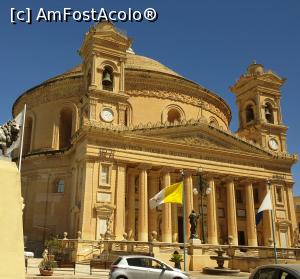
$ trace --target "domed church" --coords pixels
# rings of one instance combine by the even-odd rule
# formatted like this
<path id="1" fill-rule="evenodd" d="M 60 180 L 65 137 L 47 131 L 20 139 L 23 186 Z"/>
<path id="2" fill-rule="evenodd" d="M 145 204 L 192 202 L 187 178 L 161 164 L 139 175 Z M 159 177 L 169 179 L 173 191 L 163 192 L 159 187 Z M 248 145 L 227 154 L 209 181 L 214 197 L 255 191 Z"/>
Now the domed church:
<path id="1" fill-rule="evenodd" d="M 264 212 L 262 221 L 256 226 L 255 215 L 269 188 L 271 189 L 277 247 L 292 247 L 297 227 L 293 199 L 293 182 L 291 168 L 299 157 L 288 153 L 286 142 L 287 127 L 283 124 L 280 103 L 280 89 L 285 80 L 271 71 L 265 70 L 263 65 L 254 62 L 230 89 L 236 96 L 238 109 L 239 127 L 237 132 L 230 132 L 231 110 L 227 103 L 215 93 L 185 78 L 157 61 L 134 53 L 131 47 L 132 40 L 119 31 L 108 21 L 92 27 L 85 35 L 79 53 L 82 59 L 81 64 L 26 91 L 13 104 L 14 117 L 27 105 L 25 128 L 22 173 L 22 193 L 26 206 L 24 210 L 24 232 L 28 243 L 42 243 L 51 235 L 61 235 L 67 231 L 68 238 L 92 241 L 103 239 L 108 231 L 113 239 L 146 242 L 154 240 L 164 243 L 182 243 L 184 234 L 190 239 L 190 231 L 188 217 L 193 209 L 201 216 L 198 222 L 197 233 L 201 242 L 214 245 L 225 244 L 256 246 L 269 246 L 272 239 L 272 221 L 270 211 Z M 182 180 L 182 171 L 184 175 L 185 218 L 181 205 L 173 204 L 163 204 L 154 209 L 149 209 L 149 199 L 165 187 Z M 187 225 L 183 232 L 184 219 Z"/>

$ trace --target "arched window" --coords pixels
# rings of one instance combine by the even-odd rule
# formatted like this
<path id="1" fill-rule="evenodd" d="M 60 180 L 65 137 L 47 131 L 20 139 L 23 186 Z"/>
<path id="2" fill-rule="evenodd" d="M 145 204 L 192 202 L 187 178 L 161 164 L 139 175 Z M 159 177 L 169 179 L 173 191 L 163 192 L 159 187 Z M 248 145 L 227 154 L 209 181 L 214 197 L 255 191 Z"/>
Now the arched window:
<path id="1" fill-rule="evenodd" d="M 129 110 L 128 107 L 125 109 L 124 116 L 124 125 L 127 126 L 128 126 L 128 121 L 129 123 L 128 118 L 129 115 L 128 110 Z"/>
<path id="2" fill-rule="evenodd" d="M 113 91 L 113 82 L 114 78 L 113 75 L 113 71 L 111 67 L 106 66 L 103 71 L 102 80 L 102 86 L 104 90 Z"/>
<path id="3" fill-rule="evenodd" d="M 246 123 L 248 123 L 254 120 L 254 114 L 253 105 L 249 104 L 246 108 Z"/>
<path id="4" fill-rule="evenodd" d="M 31 151 L 31 147 L 32 131 L 33 121 L 32 117 L 27 117 L 25 121 L 24 134 L 23 151 L 25 155 L 29 153 Z"/>
<path id="5" fill-rule="evenodd" d="M 181 115 L 179 111 L 177 109 L 173 108 L 169 110 L 167 115 L 167 119 L 169 123 L 180 122 L 181 120 Z"/>
<path id="6" fill-rule="evenodd" d="M 69 108 L 65 108 L 61 110 L 60 114 L 59 133 L 59 149 L 61 149 L 66 148 L 70 146 L 70 141 L 72 133 L 72 110 Z"/>
<path id="7" fill-rule="evenodd" d="M 274 118 L 272 105 L 270 103 L 266 103 L 265 106 L 265 117 L 268 123 L 270 123 L 274 124 Z"/>
<path id="8" fill-rule="evenodd" d="M 218 121 L 213 117 L 210 117 L 209 122 L 210 125 L 215 127 L 219 127 Z"/>

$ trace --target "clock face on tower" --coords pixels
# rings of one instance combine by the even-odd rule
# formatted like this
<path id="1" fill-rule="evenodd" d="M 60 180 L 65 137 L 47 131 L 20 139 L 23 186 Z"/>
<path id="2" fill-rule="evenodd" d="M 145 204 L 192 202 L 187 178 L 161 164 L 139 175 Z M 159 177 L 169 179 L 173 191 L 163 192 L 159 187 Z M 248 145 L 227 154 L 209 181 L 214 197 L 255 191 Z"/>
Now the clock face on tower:
<path id="1" fill-rule="evenodd" d="M 277 140 L 273 138 L 271 138 L 268 142 L 270 149 L 274 150 L 274 151 L 278 150 L 279 145 L 278 144 Z"/>
<path id="2" fill-rule="evenodd" d="M 114 114 L 112 110 L 109 108 L 103 108 L 100 114 L 101 119 L 106 122 L 112 122 L 114 118 Z"/>

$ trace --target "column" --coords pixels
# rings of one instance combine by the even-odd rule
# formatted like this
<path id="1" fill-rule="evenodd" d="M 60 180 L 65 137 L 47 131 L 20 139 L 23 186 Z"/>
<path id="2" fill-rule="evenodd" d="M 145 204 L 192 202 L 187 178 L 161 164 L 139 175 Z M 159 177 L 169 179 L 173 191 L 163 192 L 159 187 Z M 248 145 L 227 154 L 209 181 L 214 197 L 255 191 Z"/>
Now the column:
<path id="1" fill-rule="evenodd" d="M 147 170 L 143 168 L 141 168 L 139 174 L 139 206 L 138 227 L 138 240 L 141 241 L 148 241 L 148 192 L 147 187 L 148 189 L 147 180 Z"/>
<path id="2" fill-rule="evenodd" d="M 125 82 L 125 77 L 124 73 L 125 65 L 125 61 L 123 60 L 121 60 L 120 75 L 120 82 L 119 84 L 120 88 L 120 92 L 123 92 L 124 94 Z"/>
<path id="3" fill-rule="evenodd" d="M 190 173 L 186 173 L 184 177 L 184 185 L 185 203 L 185 223 L 186 231 L 185 231 L 187 241 L 190 237 L 190 229 L 189 214 L 190 216 L 192 209 L 193 211 L 193 193 L 192 189 L 193 185 L 192 181 L 192 177 Z"/>
<path id="4" fill-rule="evenodd" d="M 216 191 L 215 186 L 215 182 L 213 177 L 208 177 L 208 184 L 211 190 L 209 194 L 207 196 L 207 213 L 208 239 L 208 243 L 211 244 L 218 244 L 217 224 L 217 213 L 216 202 L 215 193 Z"/>
<path id="5" fill-rule="evenodd" d="M 128 177 L 127 206 L 127 232 L 128 240 L 134 240 L 135 236 L 135 187 L 136 173 L 131 169 L 128 173 Z"/>
<path id="6" fill-rule="evenodd" d="M 227 207 L 227 215 L 228 231 L 228 235 L 232 236 L 233 238 L 232 243 L 233 241 L 233 245 L 238 245 L 237 223 L 236 210 L 235 190 L 233 180 L 232 179 L 226 182 L 226 187 Z"/>
<path id="7" fill-rule="evenodd" d="M 199 195 L 193 195 L 193 207 L 194 211 L 198 214 L 200 213 Z M 196 232 L 198 235 L 200 239 L 201 231 L 201 225 L 198 225 L 197 228 Z"/>
<path id="8" fill-rule="evenodd" d="M 125 191 L 126 171 L 126 166 L 121 164 L 118 164 L 117 169 L 117 181 L 116 186 L 117 184 L 116 191 L 117 195 L 116 196 L 116 200 L 115 205 L 116 203 L 115 216 L 115 223 L 114 221 L 115 227 L 115 231 L 116 239 L 119 240 L 123 239 L 123 235 L 125 231 Z"/>
<path id="9" fill-rule="evenodd" d="M 172 234 L 172 242 L 178 242 L 178 205 L 176 204 L 172 204 L 171 207 L 171 212 Z"/>
<path id="10" fill-rule="evenodd" d="M 171 212 L 171 204 L 169 203 L 167 203 L 162 205 L 163 206 L 162 215 L 162 242 L 172 242 L 172 232 L 171 217 L 172 219 Z M 171 181 L 169 172 L 165 172 L 163 175 L 163 188 L 170 185 Z"/>
<path id="11" fill-rule="evenodd" d="M 253 191 L 253 187 L 251 182 L 247 182 L 245 186 L 246 206 L 247 235 L 248 237 L 248 246 L 256 246 L 258 245 L 257 240 L 257 235 L 255 219 L 255 211 L 254 204 Z"/>
<path id="12" fill-rule="evenodd" d="M 97 87 L 96 78 L 97 67 L 96 66 L 96 54 L 93 53 L 92 58 L 91 76 L 91 84 L 88 84 L 88 88 L 89 86 L 96 87 Z"/>
<path id="13" fill-rule="evenodd" d="M 149 195 L 149 200 L 159 192 L 159 173 L 157 172 L 151 171 L 149 175 L 149 187 L 148 191 Z M 150 236 L 152 231 L 156 231 L 158 233 L 157 221 L 158 217 L 157 210 L 156 208 L 152 209 L 149 208 L 148 216 L 149 224 L 149 235 L 150 233 Z"/>
<path id="14" fill-rule="evenodd" d="M 268 246 L 270 245 L 269 240 L 272 240 L 272 223 L 271 214 L 270 210 L 268 210 L 263 212 L 263 218 L 262 223 L 263 221 L 263 234 L 264 246 Z M 261 198 L 260 205 L 266 195 L 268 190 L 268 186 L 267 184 L 263 186 L 263 195 L 261 195 L 260 194 Z"/>

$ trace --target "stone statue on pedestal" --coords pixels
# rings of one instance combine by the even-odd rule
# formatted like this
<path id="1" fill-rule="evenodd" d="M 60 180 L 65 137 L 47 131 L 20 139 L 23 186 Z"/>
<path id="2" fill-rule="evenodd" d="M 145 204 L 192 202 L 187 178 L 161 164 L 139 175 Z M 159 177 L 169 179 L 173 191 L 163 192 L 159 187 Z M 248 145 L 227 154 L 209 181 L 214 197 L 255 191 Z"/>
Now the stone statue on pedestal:
<path id="1" fill-rule="evenodd" d="M 190 228 L 190 239 L 194 239 L 199 237 L 198 236 L 196 232 L 198 219 L 199 219 L 199 214 L 197 214 L 193 209 L 190 215 L 189 214 Z"/>
<path id="2" fill-rule="evenodd" d="M 3 155 L 6 156 L 7 156 L 7 148 L 8 148 L 18 139 L 20 127 L 19 126 L 16 122 L 15 120 L 11 120 L 9 121 L 3 125 L 0 125 L 0 150 L 1 150 Z"/>

